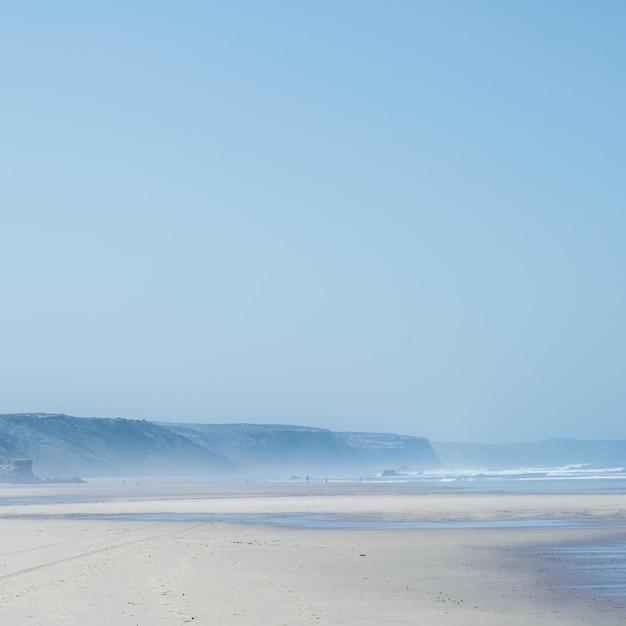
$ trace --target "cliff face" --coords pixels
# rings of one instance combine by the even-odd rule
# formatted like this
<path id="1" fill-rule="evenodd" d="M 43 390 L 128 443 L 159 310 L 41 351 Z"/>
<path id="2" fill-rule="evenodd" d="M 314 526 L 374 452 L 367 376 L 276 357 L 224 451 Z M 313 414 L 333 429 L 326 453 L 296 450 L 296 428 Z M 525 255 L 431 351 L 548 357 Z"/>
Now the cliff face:
<path id="1" fill-rule="evenodd" d="M 411 468 L 420 470 L 437 468 L 441 467 L 440 461 L 427 438 L 380 433 L 344 432 L 339 434 L 350 446 L 359 451 L 362 457 L 373 467 L 383 467 L 396 468 L 403 465 Z"/>
<path id="2" fill-rule="evenodd" d="M 32 465 L 33 461 L 25 459 L 0 459 L 0 482 L 17 483 L 35 483 L 42 482 L 33 474 Z"/>
<path id="3" fill-rule="evenodd" d="M 439 461 L 425 438 L 389 434 L 336 432 L 326 429 L 299 426 L 254 424 L 159 424 L 147 421 L 103 418 L 81 418 L 56 414 L 0 414 L 0 457 L 33 459 L 34 472 L 45 480 L 78 476 L 85 478 L 101 476 L 204 476 L 215 478 L 236 474 L 272 479 L 278 476 L 376 472 L 408 465 L 412 469 L 425 469 L 440 466 Z"/>

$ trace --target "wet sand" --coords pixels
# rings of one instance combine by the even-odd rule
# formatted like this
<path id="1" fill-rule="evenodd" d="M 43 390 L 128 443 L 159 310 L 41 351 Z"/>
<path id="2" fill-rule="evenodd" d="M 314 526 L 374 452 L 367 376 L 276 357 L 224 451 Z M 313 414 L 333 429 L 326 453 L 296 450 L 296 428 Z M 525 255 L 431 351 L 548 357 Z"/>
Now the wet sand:
<path id="1" fill-rule="evenodd" d="M 624 605 L 620 601 L 565 587 L 564 563 L 548 550 L 555 545 L 626 540 L 626 495 L 534 495 L 423 493 L 377 485 L 145 485 L 46 486 L 0 488 L 0 622 L 8 624 L 124 625 L 183 624 L 437 624 L 448 625 L 626 624 Z M 329 514 L 347 520 L 416 521 L 503 521 L 501 528 L 432 528 L 381 530 L 357 530 L 206 521 L 167 521 L 166 513 L 259 514 Z M 581 527 L 507 527 L 506 521 L 580 519 Z M 105 515 L 157 514 L 154 520 L 98 518 Z"/>

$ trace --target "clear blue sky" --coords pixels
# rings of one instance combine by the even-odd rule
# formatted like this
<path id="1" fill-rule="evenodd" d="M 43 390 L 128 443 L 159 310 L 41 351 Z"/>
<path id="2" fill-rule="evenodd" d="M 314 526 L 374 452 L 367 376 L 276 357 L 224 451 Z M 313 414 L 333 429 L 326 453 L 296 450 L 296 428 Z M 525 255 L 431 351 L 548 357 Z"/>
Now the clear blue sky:
<path id="1" fill-rule="evenodd" d="M 561 437 L 626 439 L 626 3 L 619 1 L 382 1 L 84 2 L 14 1 L 0 4 L 0 412 L 48 412 L 175 421 L 295 423 L 344 430 L 390 431 L 446 440 L 501 442 Z"/>

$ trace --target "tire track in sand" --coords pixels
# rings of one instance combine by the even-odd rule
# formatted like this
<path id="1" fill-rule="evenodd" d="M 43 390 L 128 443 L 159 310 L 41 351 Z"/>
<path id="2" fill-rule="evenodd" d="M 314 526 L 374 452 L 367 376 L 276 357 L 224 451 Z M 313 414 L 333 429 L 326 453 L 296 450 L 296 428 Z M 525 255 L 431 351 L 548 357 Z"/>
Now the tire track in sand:
<path id="1" fill-rule="evenodd" d="M 192 525 L 163 533 L 160 533 L 111 545 L 93 550 L 89 550 L 84 552 L 60 559 L 57 559 L 26 568 L 21 569 L 4 575 L 0 575 L 0 581 L 10 579 L 47 568 L 56 566 L 79 560 L 95 555 L 146 542 L 165 537 L 188 532 L 202 525 L 202 523 Z M 147 527 L 142 525 L 141 529 L 132 529 L 138 531 Z M 67 542 L 61 542 L 54 545 L 62 545 Z"/>

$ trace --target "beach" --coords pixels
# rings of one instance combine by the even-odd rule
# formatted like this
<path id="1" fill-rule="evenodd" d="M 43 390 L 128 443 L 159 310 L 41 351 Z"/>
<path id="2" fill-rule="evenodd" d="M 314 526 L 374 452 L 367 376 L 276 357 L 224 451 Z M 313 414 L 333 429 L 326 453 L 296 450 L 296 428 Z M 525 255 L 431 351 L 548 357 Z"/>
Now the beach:
<path id="1" fill-rule="evenodd" d="M 137 484 L 13 486 L 0 489 L 0 621 L 7 624 L 108 624 L 140 626 L 158 624 L 483 624 L 626 624 L 626 609 L 621 601 L 569 586 L 565 564 L 548 551 L 554 546 L 626 541 L 626 496 L 619 494 L 505 494 L 421 492 L 406 486 L 325 484 L 162 485 L 150 482 Z"/>

